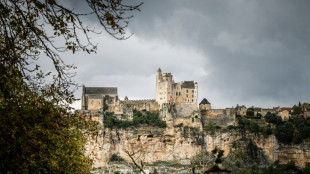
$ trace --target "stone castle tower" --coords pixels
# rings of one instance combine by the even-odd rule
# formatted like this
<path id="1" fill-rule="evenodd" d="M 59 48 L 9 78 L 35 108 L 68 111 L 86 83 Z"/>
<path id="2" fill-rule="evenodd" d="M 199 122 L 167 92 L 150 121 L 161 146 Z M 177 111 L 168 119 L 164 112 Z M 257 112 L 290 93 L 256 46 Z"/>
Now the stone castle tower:
<path id="1" fill-rule="evenodd" d="M 177 107 L 183 104 L 190 105 L 192 105 L 192 107 L 195 111 L 197 109 L 198 87 L 198 86 L 197 82 L 191 81 L 187 81 L 175 83 L 173 79 L 173 77 L 171 73 L 162 73 L 160 67 L 157 72 L 156 79 L 156 100 L 161 108 L 163 103 L 174 103 Z"/>

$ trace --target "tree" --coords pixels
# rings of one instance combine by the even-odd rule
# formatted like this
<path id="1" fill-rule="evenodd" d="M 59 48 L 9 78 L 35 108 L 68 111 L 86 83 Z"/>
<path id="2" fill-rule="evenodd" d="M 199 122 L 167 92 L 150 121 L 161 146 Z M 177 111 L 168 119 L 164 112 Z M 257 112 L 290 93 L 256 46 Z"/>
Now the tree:
<path id="1" fill-rule="evenodd" d="M 290 144 L 293 140 L 294 129 L 294 125 L 290 122 L 286 122 L 282 125 L 278 125 L 276 129 L 276 134 L 275 132 L 276 137 L 281 143 Z"/>
<path id="2" fill-rule="evenodd" d="M 69 104 L 75 101 L 73 94 L 76 84 L 70 78 L 75 74 L 71 71 L 76 67 L 72 65 L 66 65 L 64 61 L 60 56 L 60 52 L 72 51 L 73 55 L 77 51 L 84 51 L 90 53 L 96 51 L 96 45 L 92 44 L 88 36 L 90 32 L 101 33 L 84 25 L 83 16 L 94 16 L 102 26 L 104 30 L 117 39 L 126 39 L 125 30 L 131 17 L 127 12 L 139 10 L 139 5 L 127 5 L 121 0 L 82 0 L 89 9 L 89 13 L 81 13 L 63 5 L 62 1 L 50 0 L 0 0 L 0 7 L 0 130 L 0 171 L 4 173 L 88 173 L 92 162 L 83 154 L 86 130 L 93 129 L 95 124 L 82 116 L 70 112 Z M 44 56 L 51 60 L 55 72 L 45 72 L 37 61 Z M 82 42 L 84 36 L 86 42 Z"/>
<path id="3" fill-rule="evenodd" d="M 299 106 L 294 105 L 292 109 L 293 109 L 292 115 L 293 114 L 294 115 L 298 115 L 302 113 L 302 107 L 299 101 Z"/>
<path id="4" fill-rule="evenodd" d="M 282 124 L 282 120 L 281 117 L 276 115 L 275 113 L 267 112 L 267 115 L 266 113 L 265 118 L 266 122 L 271 123 L 278 125 Z"/>
<path id="5" fill-rule="evenodd" d="M 246 115 L 249 116 L 254 116 L 254 109 L 252 108 L 248 108 L 246 112 Z"/>

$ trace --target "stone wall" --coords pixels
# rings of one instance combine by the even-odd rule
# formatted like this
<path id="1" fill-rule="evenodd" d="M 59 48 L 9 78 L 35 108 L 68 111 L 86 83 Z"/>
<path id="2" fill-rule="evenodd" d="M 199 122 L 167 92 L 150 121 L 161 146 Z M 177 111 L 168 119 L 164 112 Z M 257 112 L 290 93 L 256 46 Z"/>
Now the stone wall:
<path id="1" fill-rule="evenodd" d="M 179 104 L 176 108 L 177 113 L 177 117 L 183 117 L 190 116 L 192 115 L 194 110 L 196 109 L 196 105 L 193 103 L 179 103 Z"/>
<path id="2" fill-rule="evenodd" d="M 129 108 L 134 109 L 141 111 L 145 109 L 145 110 L 150 111 L 158 111 L 159 109 L 159 105 L 154 99 L 151 99 L 147 100 L 125 100 L 120 102 L 121 106 Z"/>
<path id="3" fill-rule="evenodd" d="M 229 125 L 235 125 L 235 118 L 224 115 L 210 116 L 208 116 L 202 115 L 202 120 L 204 124 L 205 125 L 212 124 L 217 125 L 223 127 L 225 127 Z"/>
<path id="4" fill-rule="evenodd" d="M 180 125 L 181 123 L 184 126 L 198 128 L 201 132 L 202 128 L 201 120 L 202 119 L 193 117 L 190 117 L 186 118 L 175 118 L 174 121 L 173 125 L 176 126 Z"/>

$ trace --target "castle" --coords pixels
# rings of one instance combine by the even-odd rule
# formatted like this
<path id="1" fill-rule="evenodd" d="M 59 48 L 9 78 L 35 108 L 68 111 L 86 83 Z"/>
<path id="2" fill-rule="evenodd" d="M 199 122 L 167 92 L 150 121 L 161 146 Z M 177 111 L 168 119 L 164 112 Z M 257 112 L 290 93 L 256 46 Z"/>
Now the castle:
<path id="1" fill-rule="evenodd" d="M 189 105 L 191 106 L 193 110 L 197 109 L 198 86 L 198 83 L 193 81 L 187 81 L 176 83 L 174 82 L 173 77 L 170 73 L 161 73 L 161 69 L 159 68 L 157 72 L 156 79 L 156 100 L 161 108 L 163 103 L 174 103 L 177 107 L 181 105 Z"/>
<path id="2" fill-rule="evenodd" d="M 252 109 L 254 113 L 254 116 L 264 116 L 268 112 L 275 113 L 281 116 L 282 120 L 288 120 L 292 111 L 292 108 L 284 108 L 276 107 L 272 109 L 256 108 L 247 108 L 243 105 L 241 106 L 237 105 L 235 108 L 215 109 L 211 109 L 211 104 L 205 97 L 199 104 L 199 108 L 197 107 L 198 91 L 198 82 L 190 81 L 174 82 L 172 73 L 162 73 L 161 69 L 159 68 L 156 74 L 156 99 L 138 100 L 130 100 L 126 96 L 123 101 L 119 99 L 118 94 L 117 87 L 87 87 L 83 86 L 82 93 L 81 110 L 84 114 L 99 115 L 106 111 L 109 112 L 113 112 L 116 117 L 123 120 L 132 119 L 134 109 L 140 111 L 144 110 L 152 112 L 159 112 L 162 119 L 169 120 L 174 120 L 182 118 L 186 118 L 193 119 L 191 118 L 200 119 L 202 115 L 204 119 L 213 119 L 217 121 L 222 119 L 235 120 L 236 115 L 245 116 L 247 115 L 247 110 Z M 304 115 L 306 116 L 310 115 L 310 107 L 306 107 Z M 230 124 L 233 122 L 229 120 Z"/>
<path id="3" fill-rule="evenodd" d="M 191 115 L 193 111 L 197 110 L 198 83 L 193 81 L 186 81 L 175 83 L 171 74 L 172 73 L 162 73 L 160 67 L 157 72 L 156 79 L 156 99 L 142 100 L 130 100 L 126 96 L 123 101 L 119 99 L 116 87 L 87 87 L 83 86 L 82 92 L 81 111 L 104 111 L 113 112 L 117 115 L 126 115 L 130 120 L 132 110 L 140 110 L 155 111 L 159 111 L 165 107 L 171 107 L 175 108 L 179 116 L 187 116 Z"/>

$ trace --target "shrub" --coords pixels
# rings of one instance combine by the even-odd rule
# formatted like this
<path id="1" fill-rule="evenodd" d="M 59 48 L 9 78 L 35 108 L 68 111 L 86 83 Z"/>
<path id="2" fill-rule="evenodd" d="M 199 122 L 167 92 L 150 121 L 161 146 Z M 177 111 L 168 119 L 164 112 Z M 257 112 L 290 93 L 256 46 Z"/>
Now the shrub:
<path id="1" fill-rule="evenodd" d="M 113 154 L 110 159 L 110 161 L 120 162 L 125 160 L 119 156 L 115 154 Z"/>

